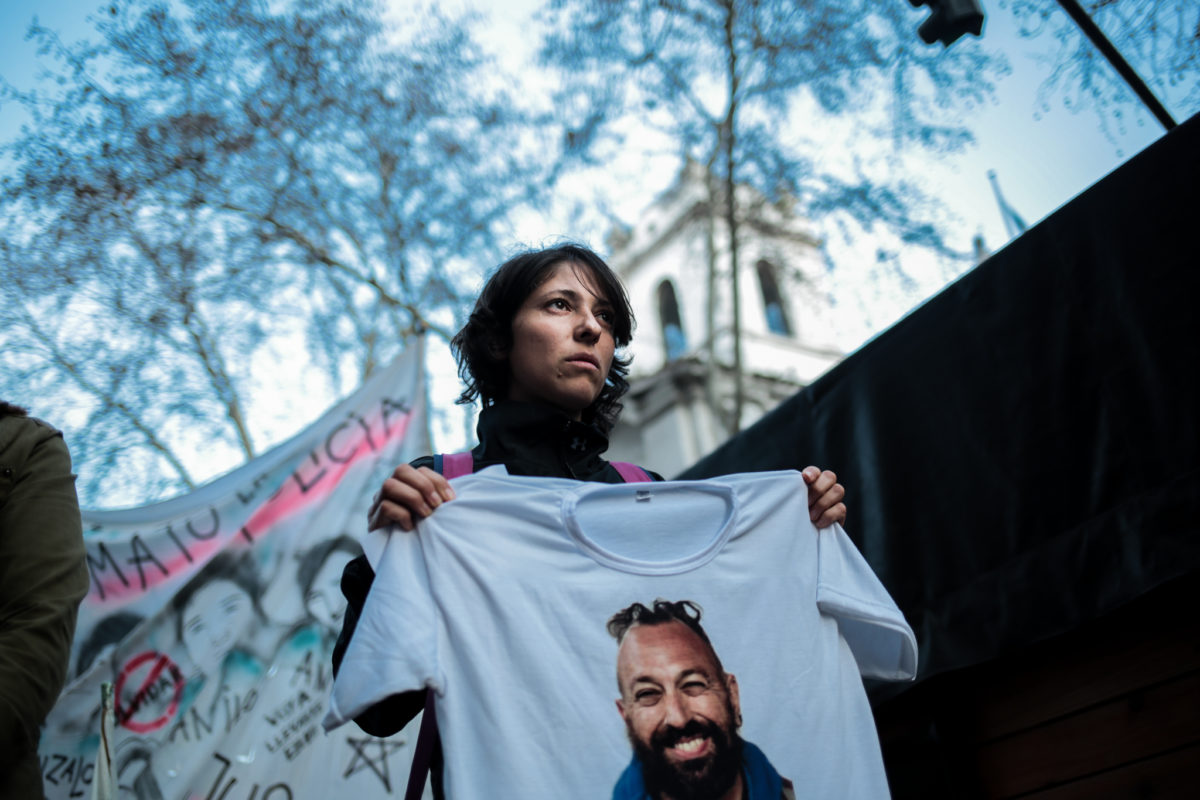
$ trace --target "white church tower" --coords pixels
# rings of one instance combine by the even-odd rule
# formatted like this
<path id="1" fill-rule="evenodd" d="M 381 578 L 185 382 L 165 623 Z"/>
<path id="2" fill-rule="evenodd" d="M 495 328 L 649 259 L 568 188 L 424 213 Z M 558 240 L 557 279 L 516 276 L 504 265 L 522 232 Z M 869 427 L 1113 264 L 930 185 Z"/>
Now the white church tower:
<path id="1" fill-rule="evenodd" d="M 844 356 L 834 345 L 833 314 L 821 244 L 807 225 L 784 204 L 772 204 L 747 187 L 738 188 L 739 235 L 738 239 L 742 373 L 742 414 L 737 426 L 732 419 L 736 405 L 735 345 L 728 231 L 723 216 L 724 199 L 711 202 L 702 167 L 691 162 L 634 226 L 609 235 L 610 263 L 624 280 L 639 325 L 632 348 L 631 387 L 607 457 L 642 464 L 671 478 L 837 363 Z"/>

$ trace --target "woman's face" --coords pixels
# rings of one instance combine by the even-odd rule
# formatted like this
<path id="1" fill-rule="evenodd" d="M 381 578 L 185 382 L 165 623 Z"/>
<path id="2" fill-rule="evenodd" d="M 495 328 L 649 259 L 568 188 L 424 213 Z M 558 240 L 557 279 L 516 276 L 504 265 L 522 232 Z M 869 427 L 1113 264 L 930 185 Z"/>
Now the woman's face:
<path id="1" fill-rule="evenodd" d="M 508 400 L 539 401 L 558 407 L 576 419 L 600 395 L 613 360 L 615 348 L 613 332 L 614 311 L 587 268 L 563 262 L 554 267 L 548 278 L 530 294 L 515 316 L 512 325 L 512 347 L 508 354 L 510 377 Z"/>
<path id="2" fill-rule="evenodd" d="M 254 608 L 250 596 L 236 582 L 216 578 L 192 594 L 183 610 L 182 631 L 184 643 L 190 658 L 206 676 L 218 676 L 225 658 L 248 628 L 254 617 Z"/>
<path id="3" fill-rule="evenodd" d="M 344 552 L 335 550 L 333 556 L 326 559 L 316 574 L 305 598 L 306 609 L 323 627 L 333 630 L 340 630 L 341 619 L 348 604 L 340 588 L 341 578 L 348 555 Z"/>

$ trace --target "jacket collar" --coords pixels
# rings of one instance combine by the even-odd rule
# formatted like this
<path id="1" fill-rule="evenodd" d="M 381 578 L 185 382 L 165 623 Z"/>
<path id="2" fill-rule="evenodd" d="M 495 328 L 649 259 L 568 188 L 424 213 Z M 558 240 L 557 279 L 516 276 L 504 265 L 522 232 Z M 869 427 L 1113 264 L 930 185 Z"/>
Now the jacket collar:
<path id="1" fill-rule="evenodd" d="M 592 425 L 574 420 L 552 406 L 535 403 L 506 401 L 493 404 L 481 412 L 477 429 L 480 444 L 473 452 L 479 469 L 497 463 L 504 463 L 511 474 L 589 480 L 604 471 L 607 463 L 600 456 L 608 447 L 608 438 Z"/>

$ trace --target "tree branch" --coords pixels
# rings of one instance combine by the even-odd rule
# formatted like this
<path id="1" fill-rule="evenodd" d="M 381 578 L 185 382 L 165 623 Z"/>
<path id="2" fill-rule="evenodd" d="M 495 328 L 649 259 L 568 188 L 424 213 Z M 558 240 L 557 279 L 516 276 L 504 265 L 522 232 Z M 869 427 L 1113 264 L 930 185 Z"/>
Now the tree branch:
<path id="1" fill-rule="evenodd" d="M 47 350 L 53 362 L 69 375 L 84 390 L 102 401 L 106 406 L 115 410 L 145 439 L 147 445 L 165 459 L 188 489 L 195 489 L 195 484 L 188 471 L 171 447 L 161 440 L 149 426 L 127 405 L 110 392 L 103 389 L 91 381 L 85 376 L 77 363 L 67 358 L 50 337 L 40 326 L 27 309 L 22 308 L 20 312 L 25 319 L 25 324 L 33 335 Z"/>
<path id="2" fill-rule="evenodd" d="M 225 407 L 227 417 L 233 424 L 238 440 L 247 459 L 252 459 L 256 454 L 245 419 L 239 395 L 229 374 L 219 350 L 206 324 L 192 300 L 190 287 L 178 286 L 176 299 L 183 308 L 182 324 L 194 344 L 193 352 L 199 359 L 210 379 L 210 383 Z M 131 227 L 129 232 L 131 240 L 147 260 L 164 276 L 170 275 L 170 271 L 160 258 L 158 254 L 135 228 Z"/>
<path id="3" fill-rule="evenodd" d="M 232 203 L 225 202 L 218 205 L 218 208 L 269 224 L 277 231 L 280 236 L 297 245 L 314 261 L 344 274 L 356 281 L 371 288 L 382 302 L 389 306 L 406 311 L 423 327 L 448 341 L 453 335 L 443 327 L 427 319 L 417 307 L 396 297 L 375 278 L 330 255 L 326 249 L 313 242 L 301 232 L 269 215 L 256 214 L 250 210 Z"/>

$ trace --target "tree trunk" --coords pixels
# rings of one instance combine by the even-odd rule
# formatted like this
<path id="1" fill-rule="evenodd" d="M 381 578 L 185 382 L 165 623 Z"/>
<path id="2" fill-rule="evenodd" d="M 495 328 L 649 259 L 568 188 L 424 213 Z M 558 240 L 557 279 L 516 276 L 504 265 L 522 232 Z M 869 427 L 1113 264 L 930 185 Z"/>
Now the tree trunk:
<path id="1" fill-rule="evenodd" d="M 735 127 L 739 88 L 737 56 L 734 38 L 734 20 L 735 10 L 732 0 L 727 0 L 726 5 L 725 42 L 727 50 L 728 88 L 729 94 L 727 114 L 723 126 L 725 158 L 725 194 L 726 224 L 729 240 L 729 260 L 731 273 L 733 342 L 734 402 L 731 434 L 736 434 L 740 429 L 745 394 L 742 361 L 739 258 L 738 249 L 738 226 L 735 191 Z"/>
<path id="2" fill-rule="evenodd" d="M 718 386 L 720 371 L 716 349 L 717 327 L 717 294 L 719 271 L 716 237 L 716 219 L 719 197 L 714 175 L 716 159 L 720 156 L 716 149 L 704 167 L 704 180 L 707 197 L 707 206 L 704 218 L 705 225 L 707 268 L 706 327 L 706 365 L 705 398 L 709 407 L 714 413 L 726 436 L 732 435 L 733 430 L 729 416 L 721 404 Z"/>

